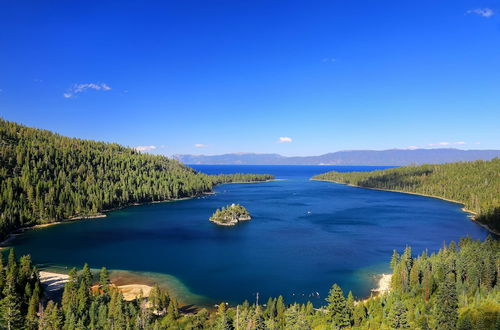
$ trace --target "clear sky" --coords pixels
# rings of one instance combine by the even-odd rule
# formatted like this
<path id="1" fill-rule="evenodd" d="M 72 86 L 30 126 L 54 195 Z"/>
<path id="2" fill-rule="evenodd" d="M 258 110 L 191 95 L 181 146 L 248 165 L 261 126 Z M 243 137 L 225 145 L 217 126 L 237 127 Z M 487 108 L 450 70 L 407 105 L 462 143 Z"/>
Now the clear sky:
<path id="1" fill-rule="evenodd" d="M 230 152 L 274 152 L 286 155 L 313 155 L 347 149 L 377 149 L 448 146 L 469 149 L 500 149 L 500 1 L 430 0 L 340 0 L 318 1 L 229 0 L 129 1 L 19 1 L 0 0 L 0 116 L 5 119 L 52 130 L 64 135 L 119 143 L 167 155 L 180 153 L 215 154 Z"/>

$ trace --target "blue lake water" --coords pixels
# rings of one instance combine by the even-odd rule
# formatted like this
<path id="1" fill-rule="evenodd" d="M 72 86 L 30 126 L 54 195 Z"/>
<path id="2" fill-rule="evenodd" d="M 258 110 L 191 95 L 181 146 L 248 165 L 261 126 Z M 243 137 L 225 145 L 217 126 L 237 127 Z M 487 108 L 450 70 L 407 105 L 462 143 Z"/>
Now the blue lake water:
<path id="1" fill-rule="evenodd" d="M 282 294 L 289 302 L 310 299 L 316 304 L 322 304 L 331 285 L 338 282 L 346 292 L 351 289 L 357 297 L 367 296 L 374 285 L 374 274 L 390 271 L 388 265 L 393 249 L 403 250 L 409 244 L 417 254 L 424 250 L 435 251 L 446 242 L 468 235 L 474 238 L 486 238 L 487 231 L 469 220 L 459 204 L 421 196 L 357 188 L 325 182 L 309 181 L 311 176 L 334 169 L 340 171 L 371 170 L 376 168 L 345 166 L 192 166 L 208 174 L 245 172 L 274 174 L 279 181 L 251 184 L 228 184 L 215 187 L 215 194 L 187 200 L 136 206 L 112 212 L 105 218 L 73 222 L 29 231 L 16 237 L 12 242 L 17 254 L 31 254 L 35 262 L 43 266 L 82 266 L 86 261 L 93 269 L 105 266 L 109 269 L 134 271 L 175 287 L 176 293 L 187 303 L 210 304 L 217 301 L 242 302 L 245 298 L 253 302 L 258 291 L 261 299 Z M 207 220 L 216 209 L 231 203 L 239 203 L 245 206 L 253 216 L 253 220 L 231 227 L 220 227 Z"/>

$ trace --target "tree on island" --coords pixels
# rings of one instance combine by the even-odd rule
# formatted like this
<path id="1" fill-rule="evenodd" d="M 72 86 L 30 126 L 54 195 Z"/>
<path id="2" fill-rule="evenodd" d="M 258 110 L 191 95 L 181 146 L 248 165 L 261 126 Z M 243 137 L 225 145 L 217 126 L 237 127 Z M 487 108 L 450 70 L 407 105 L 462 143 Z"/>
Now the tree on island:
<path id="1" fill-rule="evenodd" d="M 246 208 L 238 204 L 231 204 L 231 205 L 217 209 L 213 215 L 208 219 L 211 221 L 220 225 L 236 225 L 239 221 L 243 221 L 250 220 L 251 216 Z"/>

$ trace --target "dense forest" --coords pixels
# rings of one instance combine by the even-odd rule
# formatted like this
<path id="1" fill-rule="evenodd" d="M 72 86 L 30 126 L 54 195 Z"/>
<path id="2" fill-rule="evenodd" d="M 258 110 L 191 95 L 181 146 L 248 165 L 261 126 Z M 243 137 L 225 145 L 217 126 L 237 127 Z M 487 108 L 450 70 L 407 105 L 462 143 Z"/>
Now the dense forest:
<path id="1" fill-rule="evenodd" d="M 261 174 L 209 175 L 199 173 L 188 167 L 167 157 L 140 153 L 133 149 L 114 144 L 64 137 L 45 130 L 31 128 L 0 119 L 0 238 L 4 237 L 11 231 L 21 227 L 58 221 L 66 219 L 96 215 L 100 212 L 133 204 L 168 200 L 194 196 L 210 191 L 215 184 L 237 182 L 248 182 L 265 181 L 273 179 L 272 175 Z"/>
<path id="2" fill-rule="evenodd" d="M 273 180 L 275 176 L 268 174 L 250 174 L 236 173 L 234 174 L 221 174 L 212 176 L 214 184 L 235 183 L 248 183 L 268 181 Z"/>
<path id="3" fill-rule="evenodd" d="M 477 213 L 476 220 L 486 225 L 495 232 L 500 232 L 500 159 L 496 158 L 490 161 L 484 161 L 464 162 L 434 165 L 408 166 L 370 172 L 356 172 L 344 173 L 332 171 L 312 177 L 313 179 L 330 181 L 364 187 L 407 192 L 429 195 L 462 202 L 467 210 Z"/>
<path id="4" fill-rule="evenodd" d="M 338 285 L 333 285 L 323 306 L 315 306 L 310 302 L 303 304 L 287 304 L 282 297 L 268 299 L 267 303 L 260 305 L 246 301 L 239 306 L 230 306 L 222 301 L 216 310 L 199 309 L 194 312 L 185 312 L 174 298 L 157 286 L 153 287 L 148 298 L 141 297 L 129 302 L 124 300 L 120 291 L 110 283 L 108 271 L 103 267 L 95 280 L 87 265 L 80 271 L 71 270 L 60 302 L 45 302 L 36 271 L 31 264 L 29 256 L 16 260 L 11 249 L 6 268 L 0 261 L 0 328 L 5 329 L 226 329 L 407 329 L 465 330 L 476 329 L 481 330 L 500 329 L 500 295 L 498 279 L 500 264 L 500 243 L 490 237 L 483 242 L 464 237 L 457 245 L 453 242 L 431 255 L 426 252 L 417 257 L 413 257 L 409 246 L 400 254 L 394 251 L 391 262 L 393 273 L 390 293 L 356 301 L 351 292 L 346 295 Z"/>

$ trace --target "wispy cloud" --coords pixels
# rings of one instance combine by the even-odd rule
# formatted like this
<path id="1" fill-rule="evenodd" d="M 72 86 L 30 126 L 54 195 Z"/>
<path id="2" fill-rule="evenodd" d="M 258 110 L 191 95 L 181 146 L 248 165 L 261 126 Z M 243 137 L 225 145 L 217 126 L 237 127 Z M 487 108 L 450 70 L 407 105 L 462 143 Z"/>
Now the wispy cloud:
<path id="1" fill-rule="evenodd" d="M 474 14 L 483 17 L 488 18 L 492 17 L 495 13 L 492 9 L 488 8 L 477 8 L 475 9 L 469 10 L 465 13 L 468 14 Z"/>
<path id="2" fill-rule="evenodd" d="M 141 152 L 144 151 L 150 151 L 158 148 L 154 145 L 150 145 L 148 146 L 138 146 L 134 148 L 136 150 Z"/>
<path id="3" fill-rule="evenodd" d="M 326 63 L 331 62 L 336 62 L 337 60 L 336 58 L 330 57 L 326 57 L 322 59 L 322 62 Z"/>
<path id="4" fill-rule="evenodd" d="M 194 147 L 199 148 L 204 148 L 208 147 L 208 145 L 199 143 L 198 143 L 194 145 Z"/>
<path id="5" fill-rule="evenodd" d="M 421 148 L 418 146 L 409 146 L 403 149 L 411 150 L 415 150 Z"/>
<path id="6" fill-rule="evenodd" d="M 432 143 L 427 146 L 429 146 L 433 147 L 440 146 L 450 146 L 465 145 L 466 143 L 467 142 L 459 141 L 457 142 L 444 142 Z"/>
<path id="7" fill-rule="evenodd" d="M 292 138 L 288 137 L 278 137 L 280 138 L 276 141 L 279 143 L 290 143 L 292 142 Z"/>
<path id="8" fill-rule="evenodd" d="M 83 84 L 76 84 L 69 88 L 67 92 L 62 95 L 66 98 L 71 98 L 78 94 L 90 89 L 92 90 L 101 91 L 107 91 L 112 90 L 110 86 L 104 83 L 85 83 Z"/>

